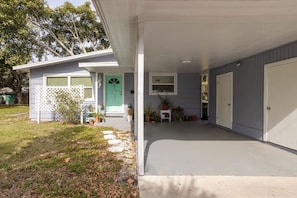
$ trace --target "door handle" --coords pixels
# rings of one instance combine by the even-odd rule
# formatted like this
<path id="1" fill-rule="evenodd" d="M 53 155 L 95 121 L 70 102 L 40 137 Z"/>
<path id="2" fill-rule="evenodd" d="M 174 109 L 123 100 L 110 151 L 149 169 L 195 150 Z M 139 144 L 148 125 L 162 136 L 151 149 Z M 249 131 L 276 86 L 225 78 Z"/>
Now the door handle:
<path id="1" fill-rule="evenodd" d="M 268 110 L 271 110 L 271 107 L 269 106 L 268 105 L 266 109 Z"/>
<path id="2" fill-rule="evenodd" d="M 231 104 L 228 104 L 228 106 L 231 106 Z"/>

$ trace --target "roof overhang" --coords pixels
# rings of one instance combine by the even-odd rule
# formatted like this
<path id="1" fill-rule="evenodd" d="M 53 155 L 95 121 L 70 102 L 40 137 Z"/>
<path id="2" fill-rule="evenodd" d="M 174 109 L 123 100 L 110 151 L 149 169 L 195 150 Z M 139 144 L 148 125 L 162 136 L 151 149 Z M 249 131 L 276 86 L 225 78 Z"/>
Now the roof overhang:
<path id="1" fill-rule="evenodd" d="M 92 58 L 104 56 L 113 54 L 113 50 L 111 49 L 107 49 L 105 50 L 101 50 L 77 55 L 64 57 L 62 58 L 57 58 L 47 61 L 32 63 L 30 63 L 22 65 L 14 66 L 13 69 L 16 70 L 20 70 L 28 72 L 30 71 L 30 69 L 40 68 L 50 66 L 64 63 L 77 61 L 81 61 Z"/>
<path id="2" fill-rule="evenodd" d="M 133 66 L 135 62 L 138 26 L 140 23 L 144 28 L 144 37 L 145 69 L 148 71 L 157 71 L 200 72 L 242 59 L 247 57 L 297 40 L 297 28 L 296 24 L 297 14 L 297 0 L 291 0 L 187 0 L 97 0 L 93 0 L 94 5 L 100 18 L 103 23 L 115 53 L 120 65 Z M 192 62 L 187 64 L 182 64 L 183 59 L 190 58 Z"/>
<path id="3" fill-rule="evenodd" d="M 134 68 L 132 67 L 119 67 L 119 66 L 118 62 L 82 62 L 78 64 L 80 68 L 82 68 L 90 72 L 115 72 L 126 73 L 130 73 L 134 71 Z"/>

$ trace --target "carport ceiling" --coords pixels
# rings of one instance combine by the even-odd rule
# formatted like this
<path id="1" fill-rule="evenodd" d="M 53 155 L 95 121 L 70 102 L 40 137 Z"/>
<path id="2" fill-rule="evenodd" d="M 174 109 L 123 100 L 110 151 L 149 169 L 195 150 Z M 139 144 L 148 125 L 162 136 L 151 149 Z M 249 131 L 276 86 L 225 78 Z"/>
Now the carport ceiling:
<path id="1" fill-rule="evenodd" d="M 297 28 L 296 24 L 297 14 L 297 0 L 174 0 L 92 0 L 103 22 L 117 57 L 121 66 L 129 66 L 134 65 L 135 57 L 135 48 L 137 44 L 137 23 L 143 24 L 144 29 L 145 65 L 146 71 L 165 72 L 171 71 L 190 72 L 202 72 L 228 63 L 233 62 L 269 49 L 297 40 Z M 191 59 L 191 63 L 182 64 L 183 60 Z"/>

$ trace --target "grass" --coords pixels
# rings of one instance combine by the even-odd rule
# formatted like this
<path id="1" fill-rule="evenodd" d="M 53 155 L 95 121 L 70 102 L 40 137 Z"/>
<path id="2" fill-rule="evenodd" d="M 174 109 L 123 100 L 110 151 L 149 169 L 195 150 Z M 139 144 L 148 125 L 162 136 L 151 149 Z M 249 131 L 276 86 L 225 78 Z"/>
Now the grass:
<path id="1" fill-rule="evenodd" d="M 19 107 L 0 107 L 0 197 L 106 197 L 138 197 L 137 185 L 121 184 L 116 181 L 120 170 L 123 166 L 123 162 L 118 160 L 114 154 L 107 151 L 108 144 L 103 138 L 102 132 L 105 128 L 76 125 L 64 125 L 54 122 L 50 122 L 37 124 L 28 120 L 28 107 L 17 106 Z"/>

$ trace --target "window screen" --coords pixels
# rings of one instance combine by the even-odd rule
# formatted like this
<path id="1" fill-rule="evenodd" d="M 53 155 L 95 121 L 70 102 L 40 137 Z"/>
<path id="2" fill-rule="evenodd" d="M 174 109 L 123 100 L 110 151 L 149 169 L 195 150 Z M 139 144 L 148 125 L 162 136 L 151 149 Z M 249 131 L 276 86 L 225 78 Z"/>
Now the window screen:
<path id="1" fill-rule="evenodd" d="M 68 86 L 68 84 L 67 77 L 47 77 L 47 86 Z"/>
<path id="2" fill-rule="evenodd" d="M 92 91 L 93 93 L 92 88 L 92 82 L 91 77 L 71 77 L 71 85 L 84 85 L 84 90 L 85 98 L 92 98 L 93 96 Z"/>
<path id="3" fill-rule="evenodd" d="M 83 85 L 87 87 L 92 87 L 92 84 L 91 77 L 71 77 L 71 85 Z"/>
<path id="4" fill-rule="evenodd" d="M 75 85 L 83 85 L 84 87 L 85 98 L 93 98 L 93 94 L 92 81 L 91 77 L 70 77 L 70 86 Z M 68 83 L 68 77 L 47 77 L 47 86 L 69 86 Z"/>

